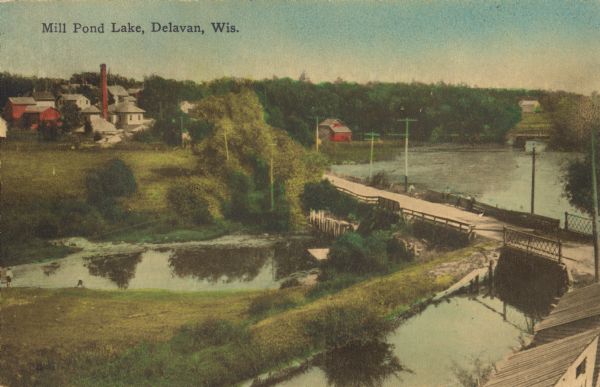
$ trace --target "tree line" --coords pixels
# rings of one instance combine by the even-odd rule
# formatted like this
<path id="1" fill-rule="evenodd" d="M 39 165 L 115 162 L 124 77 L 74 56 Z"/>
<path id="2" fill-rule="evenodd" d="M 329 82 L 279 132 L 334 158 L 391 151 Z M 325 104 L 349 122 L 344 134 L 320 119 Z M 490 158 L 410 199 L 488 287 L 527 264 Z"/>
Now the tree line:
<path id="1" fill-rule="evenodd" d="M 586 97 L 561 91 L 480 88 L 442 83 L 429 84 L 419 83 L 394 83 L 374 82 L 363 84 L 338 80 L 334 82 L 312 83 L 304 77 L 300 80 L 277 78 L 258 80 L 223 78 L 206 82 L 180 81 L 152 75 L 140 81 L 111 73 L 109 82 L 127 87 L 144 87 L 137 103 L 152 117 L 157 119 L 159 136 L 166 142 L 177 142 L 181 115 L 179 103 L 183 101 L 198 101 L 212 95 L 217 96 L 249 89 L 255 92 L 264 108 L 266 122 L 270 125 L 285 130 L 295 140 L 306 146 L 314 145 L 314 131 L 317 122 L 330 117 L 340 118 L 352 129 L 354 138 L 361 140 L 365 132 L 377 132 L 388 138 L 403 133 L 404 124 L 400 120 L 406 118 L 416 118 L 411 135 L 414 140 L 425 142 L 459 142 L 463 143 L 504 142 L 507 132 L 521 120 L 521 111 L 517 103 L 522 99 L 538 99 L 544 112 L 548 112 L 553 124 L 553 145 L 558 148 L 574 149 L 585 145 L 584 135 L 569 124 L 578 112 L 578 107 Z M 68 83 L 65 79 L 26 77 L 0 72 L 0 104 L 5 105 L 8 97 L 24 95 L 33 90 L 49 90 L 58 94 L 61 85 Z M 91 86 L 99 84 L 99 73 L 83 72 L 72 75 L 68 82 L 78 85 L 74 91 L 84 94 L 94 103 L 99 100 L 99 89 Z"/>

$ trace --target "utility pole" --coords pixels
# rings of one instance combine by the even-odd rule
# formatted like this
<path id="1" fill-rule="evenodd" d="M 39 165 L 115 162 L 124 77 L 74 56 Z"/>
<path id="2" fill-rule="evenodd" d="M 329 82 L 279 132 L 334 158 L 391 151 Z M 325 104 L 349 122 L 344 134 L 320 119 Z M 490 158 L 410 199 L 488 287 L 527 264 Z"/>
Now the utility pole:
<path id="1" fill-rule="evenodd" d="M 315 116 L 316 120 L 315 137 L 315 142 L 316 152 L 319 152 L 319 123 L 318 116 Z"/>
<path id="2" fill-rule="evenodd" d="M 371 140 L 370 147 L 370 155 L 369 174 L 369 180 L 371 180 L 372 176 L 372 169 L 374 150 L 374 139 L 379 136 L 379 134 L 374 132 L 365 133 L 365 136 L 370 137 L 370 142 Z"/>
<path id="3" fill-rule="evenodd" d="M 401 122 L 405 122 L 405 158 L 404 156 L 405 164 L 405 192 L 408 192 L 408 151 L 409 129 L 409 123 L 418 121 L 417 119 L 406 118 L 404 119 L 397 120 Z"/>
<path id="4" fill-rule="evenodd" d="M 225 127 L 223 128 L 224 134 L 224 141 L 226 156 L 226 161 L 229 161 L 228 141 L 227 138 L 227 128 Z"/>
<path id="5" fill-rule="evenodd" d="M 535 143 L 532 148 L 532 169 L 531 190 L 531 214 L 534 214 L 535 191 L 535 170 L 536 154 Z"/>
<path id="6" fill-rule="evenodd" d="M 275 204 L 274 195 L 274 180 L 273 165 L 274 147 L 277 145 L 273 143 L 271 144 L 270 161 L 270 195 L 271 211 L 274 211 Z"/>
<path id="7" fill-rule="evenodd" d="M 592 173 L 592 182 L 593 204 L 593 222 L 592 226 L 593 230 L 594 254 L 595 276 L 595 281 L 597 284 L 600 280 L 599 267 L 599 257 L 598 234 L 597 224 L 598 220 L 598 199 L 597 184 L 596 163 L 595 130 L 595 126 L 592 126 L 591 131 L 591 151 Z"/>

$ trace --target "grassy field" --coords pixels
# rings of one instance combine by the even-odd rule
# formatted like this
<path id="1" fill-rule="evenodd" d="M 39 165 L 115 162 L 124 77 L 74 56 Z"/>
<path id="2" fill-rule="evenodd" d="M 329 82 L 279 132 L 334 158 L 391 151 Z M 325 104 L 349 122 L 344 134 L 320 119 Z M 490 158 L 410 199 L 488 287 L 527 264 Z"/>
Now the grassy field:
<path id="1" fill-rule="evenodd" d="M 37 146 L 14 146 L 2 149 L 1 173 L 3 186 L 2 199 L 2 206 L 8 208 L 12 206 L 29 206 L 33 203 L 49 201 L 66 197 L 74 197 L 85 199 L 85 178 L 87 173 L 113 158 L 119 158 L 132 168 L 138 184 L 138 192 L 126 202 L 132 210 L 157 212 L 166 207 L 165 195 L 168 185 L 179 176 L 189 172 L 197 166 L 196 159 L 189 150 L 176 149 L 172 150 L 134 149 L 130 150 L 108 149 L 73 150 L 67 147 L 61 147 L 44 144 Z"/>
<path id="2" fill-rule="evenodd" d="M 116 291 L 17 289 L 2 290 L 0 302 L 0 324 L 3 333 L 0 337 L 0 381 L 12 385 L 30 385 L 42 381 L 69 385 L 174 385 L 182 382 L 182 378 L 193 378 L 195 385 L 230 385 L 232 380 L 257 374 L 323 348 L 323 343 L 306 329 L 316 323 L 347 328 L 354 335 L 357 327 L 348 325 L 347 319 L 330 321 L 322 316 L 332 316 L 331 309 L 360 311 L 362 316 L 378 316 L 381 320 L 407 310 L 414 304 L 449 286 L 456 278 L 450 275 L 432 276 L 431 270 L 442 263 L 461 260 L 482 248 L 494 248 L 489 244 L 482 244 L 444 254 L 430 262 L 412 265 L 387 276 L 369 279 L 339 292 L 313 300 L 304 289 L 293 288 L 279 291 L 234 293 L 181 293 L 158 291 Z M 188 329 L 211 319 L 225 320 L 241 328 L 227 330 L 222 339 L 211 339 L 204 328 Z"/>
<path id="3" fill-rule="evenodd" d="M 320 152 L 326 155 L 330 163 L 335 164 L 352 163 L 368 163 L 370 159 L 370 141 L 354 141 L 350 143 L 339 143 L 331 142 L 323 144 L 320 148 Z M 375 141 L 373 156 L 374 161 L 381 161 L 392 160 L 401 155 L 404 148 L 404 143 L 400 141 Z"/>

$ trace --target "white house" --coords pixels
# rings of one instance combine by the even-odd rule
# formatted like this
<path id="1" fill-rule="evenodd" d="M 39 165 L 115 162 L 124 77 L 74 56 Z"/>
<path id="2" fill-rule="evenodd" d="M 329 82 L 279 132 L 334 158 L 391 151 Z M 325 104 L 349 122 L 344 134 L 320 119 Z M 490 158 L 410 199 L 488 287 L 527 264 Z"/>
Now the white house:
<path id="1" fill-rule="evenodd" d="M 47 91 L 34 91 L 32 94 L 33 99 L 35 100 L 36 106 L 42 106 L 56 108 L 55 97 L 51 92 Z"/>
<path id="2" fill-rule="evenodd" d="M 182 101 L 179 105 L 181 111 L 187 114 L 188 114 L 190 110 L 196 108 L 196 104 L 194 104 L 188 101 Z"/>
<path id="3" fill-rule="evenodd" d="M 61 107 L 68 103 L 75 104 L 81 111 L 89 107 L 90 107 L 90 100 L 82 94 L 62 94 L 58 100 L 59 107 Z"/>
<path id="4" fill-rule="evenodd" d="M 540 111 L 541 106 L 538 100 L 522 100 L 518 102 L 522 110 L 522 113 L 535 113 L 539 111 Z"/>
<path id="5" fill-rule="evenodd" d="M 129 97 L 129 94 L 125 88 L 119 85 L 113 85 L 111 86 L 107 86 L 107 89 L 109 93 L 113 99 L 115 103 L 119 103 L 124 101 L 125 97 Z"/>
<path id="6" fill-rule="evenodd" d="M 127 129 L 139 126 L 144 124 L 144 115 L 145 111 L 134 104 L 130 102 L 122 102 L 114 104 L 108 106 L 108 109 L 111 116 L 111 122 L 120 128 Z"/>
<path id="7" fill-rule="evenodd" d="M 0 118 L 0 139 L 3 139 L 7 137 L 7 123 L 1 116 Z"/>

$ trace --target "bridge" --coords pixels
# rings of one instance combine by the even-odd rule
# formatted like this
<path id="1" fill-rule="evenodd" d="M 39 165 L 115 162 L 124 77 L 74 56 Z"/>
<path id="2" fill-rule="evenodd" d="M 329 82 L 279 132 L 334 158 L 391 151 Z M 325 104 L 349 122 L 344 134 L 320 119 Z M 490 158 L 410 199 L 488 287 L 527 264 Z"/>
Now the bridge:
<path id="1" fill-rule="evenodd" d="M 350 196 L 359 201 L 399 215 L 406 220 L 415 220 L 440 226 L 452 229 L 467 235 L 469 239 L 473 239 L 475 235 L 475 226 L 471 224 L 454 219 L 407 208 L 402 208 L 399 201 L 381 196 L 372 196 L 359 194 L 353 191 L 340 187 L 336 187 L 338 191 Z M 327 217 L 322 211 L 318 211 L 310 210 L 309 223 L 322 232 L 335 237 L 351 230 L 351 227 L 339 223 L 347 223 Z"/>
<path id="2" fill-rule="evenodd" d="M 498 219 L 490 212 L 486 211 L 485 215 L 469 211 L 462 208 L 444 203 L 437 203 L 400 193 L 390 192 L 372 187 L 331 174 L 324 175 L 336 187 L 367 197 L 382 197 L 402 203 L 402 209 L 409 209 L 428 214 L 435 214 L 450 219 L 457 220 L 466 224 L 473 225 L 478 235 L 502 243 L 504 239 L 504 228 L 517 229 L 505 220 Z M 587 240 L 570 240 L 561 242 L 561 261 L 577 276 L 594 275 L 593 247 L 591 242 Z M 568 230 L 576 225 L 570 216 Z M 529 227 L 525 227 L 520 230 L 527 232 Z"/>
<path id="3" fill-rule="evenodd" d="M 521 251 L 527 254 L 531 254 L 560 263 L 562 263 L 562 243 L 560 240 L 556 240 L 525 232 L 510 228 L 504 226 L 503 235 L 503 242 L 504 246 L 510 247 Z"/>

